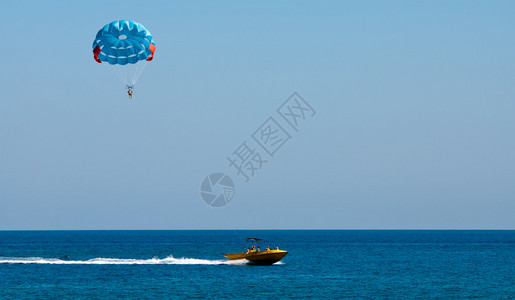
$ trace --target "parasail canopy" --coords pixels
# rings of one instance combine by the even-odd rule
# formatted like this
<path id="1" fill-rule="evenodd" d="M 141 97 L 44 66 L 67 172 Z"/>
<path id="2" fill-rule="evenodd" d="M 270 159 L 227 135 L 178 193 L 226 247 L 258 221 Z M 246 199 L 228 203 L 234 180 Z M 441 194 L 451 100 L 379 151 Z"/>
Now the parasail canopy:
<path id="1" fill-rule="evenodd" d="M 112 65 L 117 65 L 135 64 L 140 61 L 152 61 L 155 49 L 155 43 L 150 32 L 142 25 L 136 22 L 127 20 L 121 20 L 112 22 L 104 26 L 97 34 L 92 46 L 95 60 L 99 63 L 103 62 L 107 62 Z"/>

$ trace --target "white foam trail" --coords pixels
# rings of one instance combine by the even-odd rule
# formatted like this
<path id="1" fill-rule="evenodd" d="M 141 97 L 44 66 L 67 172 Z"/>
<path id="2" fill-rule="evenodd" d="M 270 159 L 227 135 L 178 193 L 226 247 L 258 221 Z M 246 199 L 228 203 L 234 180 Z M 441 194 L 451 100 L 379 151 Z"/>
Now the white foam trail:
<path id="1" fill-rule="evenodd" d="M 151 259 L 130 259 L 108 258 L 95 258 L 87 260 L 63 260 L 55 258 L 27 257 L 0 257 L 0 264 L 66 264 L 71 265 L 75 264 L 94 265 L 157 265 L 161 264 L 174 265 L 223 265 L 246 264 L 245 260 L 238 261 L 218 260 L 213 260 L 189 258 L 175 258 L 171 255 L 162 259 L 160 259 L 155 257 Z"/>

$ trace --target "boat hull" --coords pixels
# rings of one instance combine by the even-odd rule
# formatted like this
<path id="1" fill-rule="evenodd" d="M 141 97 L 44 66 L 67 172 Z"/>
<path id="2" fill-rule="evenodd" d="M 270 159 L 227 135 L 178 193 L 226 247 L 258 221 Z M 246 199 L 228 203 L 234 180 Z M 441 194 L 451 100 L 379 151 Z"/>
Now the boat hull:
<path id="1" fill-rule="evenodd" d="M 241 253 L 243 252 L 225 254 L 224 256 L 231 260 L 239 260 L 246 259 L 248 262 L 248 264 L 267 265 L 271 265 L 281 260 L 288 252 L 283 250 L 265 250 L 263 251 L 251 251 L 248 253 Z"/>

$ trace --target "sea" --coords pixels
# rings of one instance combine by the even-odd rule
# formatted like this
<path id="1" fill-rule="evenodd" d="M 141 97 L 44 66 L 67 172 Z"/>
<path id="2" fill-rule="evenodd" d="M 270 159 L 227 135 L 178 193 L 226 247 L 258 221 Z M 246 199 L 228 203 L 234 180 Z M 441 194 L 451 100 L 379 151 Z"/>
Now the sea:
<path id="1" fill-rule="evenodd" d="M 0 299 L 184 299 L 188 298 L 265 299 L 342 299 L 349 298 L 372 299 L 462 299 L 474 298 L 497 299 L 515 299 L 515 230 L 283 230 L 164 230 L 160 231 L 0 231 Z M 262 238 L 261 250 L 267 246 L 287 250 L 288 254 L 282 261 L 270 266 L 247 265 L 244 261 L 229 262 L 222 254 L 242 251 L 247 237 Z"/>

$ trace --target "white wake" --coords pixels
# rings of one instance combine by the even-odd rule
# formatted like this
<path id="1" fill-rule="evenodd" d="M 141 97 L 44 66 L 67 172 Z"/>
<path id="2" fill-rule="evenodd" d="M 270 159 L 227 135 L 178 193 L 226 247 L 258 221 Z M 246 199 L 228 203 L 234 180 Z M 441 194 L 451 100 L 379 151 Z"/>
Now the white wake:
<path id="1" fill-rule="evenodd" d="M 162 259 L 160 259 L 155 257 L 151 259 L 131 259 L 109 258 L 95 258 L 87 260 L 64 260 L 56 258 L 26 257 L 0 257 L 0 264 L 47 264 L 92 265 L 231 265 L 246 264 L 245 260 L 236 261 L 222 260 L 213 260 L 190 258 L 175 258 L 171 255 Z"/>

